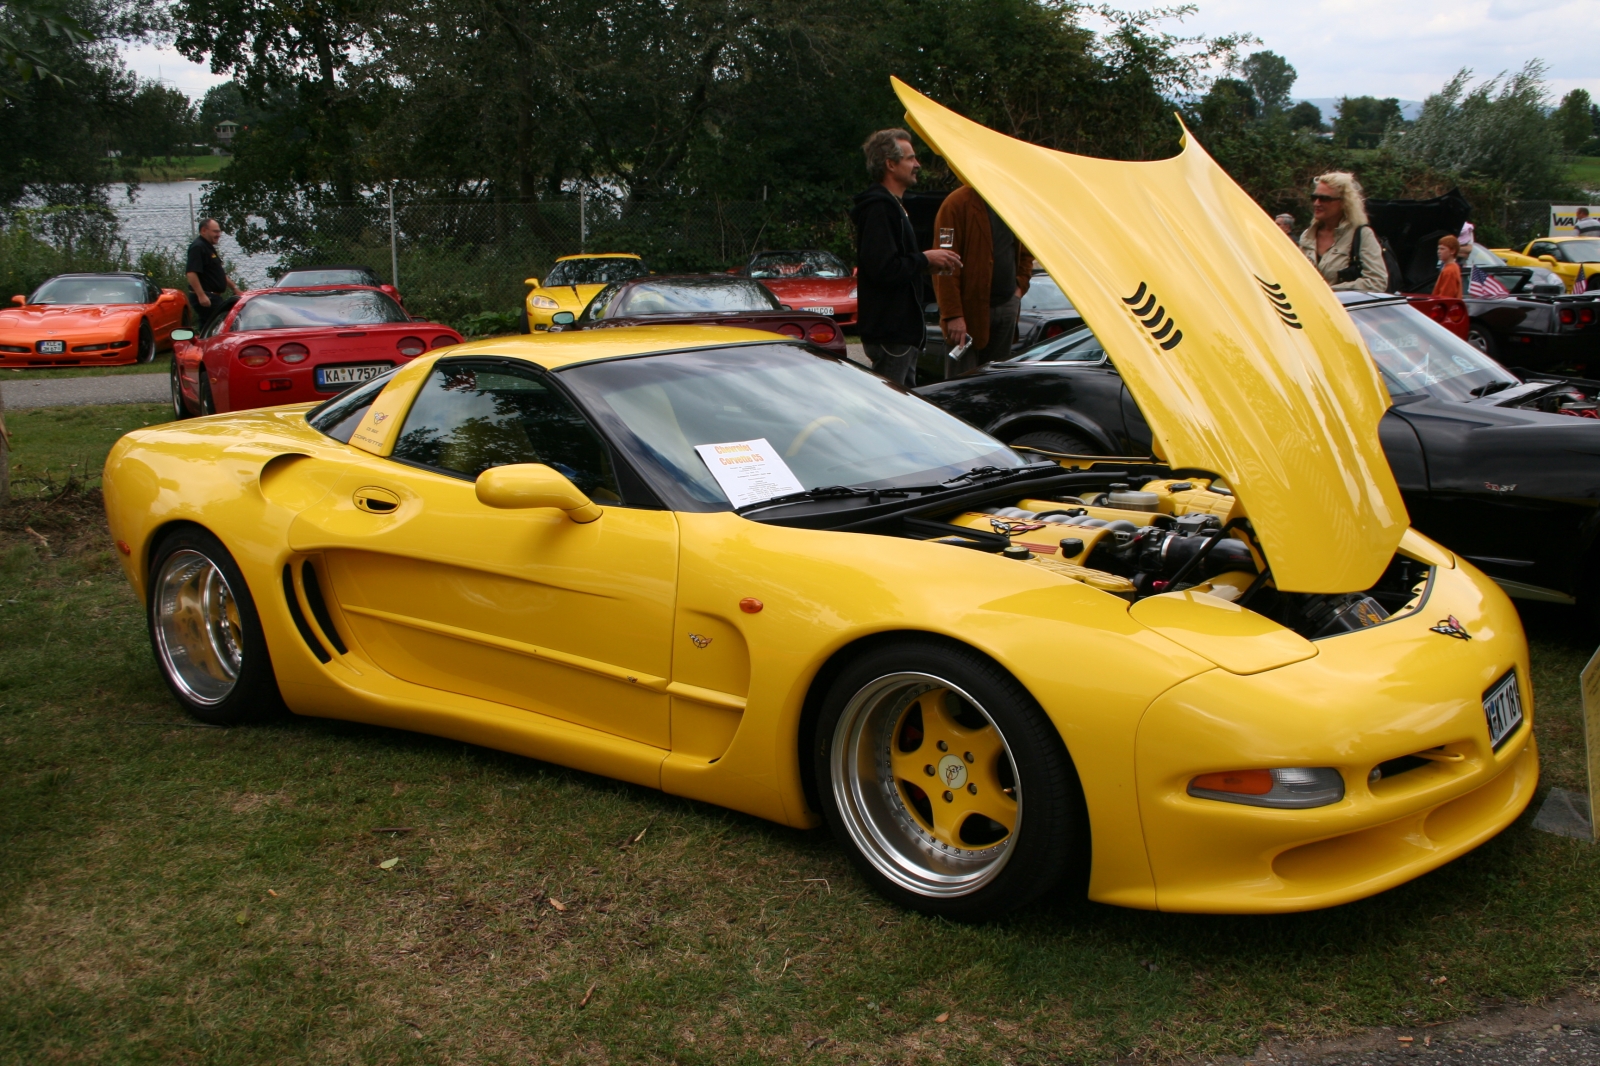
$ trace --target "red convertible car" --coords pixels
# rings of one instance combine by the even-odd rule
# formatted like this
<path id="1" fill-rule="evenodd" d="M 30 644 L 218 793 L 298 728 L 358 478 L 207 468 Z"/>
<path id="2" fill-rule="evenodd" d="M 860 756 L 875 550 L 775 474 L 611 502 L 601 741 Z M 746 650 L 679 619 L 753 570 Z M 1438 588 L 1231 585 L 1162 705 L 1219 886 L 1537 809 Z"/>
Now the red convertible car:
<path id="1" fill-rule="evenodd" d="M 139 273 L 75 273 L 52 277 L 28 296 L 12 296 L 14 306 L 0 311 L 0 367 L 44 367 L 143 363 L 151 361 L 159 348 L 169 344 L 173 330 L 185 322 L 188 304 L 181 291 L 161 288 Z"/>
<path id="2" fill-rule="evenodd" d="M 841 326 L 856 324 L 858 312 L 857 284 L 854 270 L 830 252 L 816 249 L 759 251 L 747 264 L 728 272 L 760 281 L 785 305 L 791 308 L 827 315 Z"/>
<path id="3" fill-rule="evenodd" d="M 842 356 L 847 353 L 843 332 L 833 319 L 818 312 L 788 308 L 760 283 L 742 278 L 719 275 L 648 275 L 610 284 L 598 292 L 578 317 L 562 310 L 553 316 L 551 330 L 592 329 L 640 325 L 722 325 L 767 331 L 806 342 Z"/>
<path id="4" fill-rule="evenodd" d="M 444 325 L 413 320 L 390 296 L 372 287 L 328 286 L 261 290 L 244 294 L 226 313 L 213 320 L 198 337 L 186 330 L 176 331 L 171 382 L 172 405 L 176 417 L 321 400 L 374 377 L 429 350 L 463 342 L 459 333 Z"/>

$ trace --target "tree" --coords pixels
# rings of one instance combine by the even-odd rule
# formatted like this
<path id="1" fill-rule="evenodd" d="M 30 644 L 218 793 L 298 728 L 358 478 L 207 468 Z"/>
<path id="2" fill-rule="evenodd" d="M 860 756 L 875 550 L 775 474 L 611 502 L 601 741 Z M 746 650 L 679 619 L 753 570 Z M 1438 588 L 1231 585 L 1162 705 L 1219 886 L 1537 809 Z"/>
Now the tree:
<path id="1" fill-rule="evenodd" d="M 1376 148 L 1388 130 L 1402 123 L 1402 114 L 1397 97 L 1380 99 L 1369 96 L 1339 98 L 1338 115 L 1333 124 L 1334 145 L 1346 148 Z"/>
<path id="2" fill-rule="evenodd" d="M 180 91 L 154 82 L 141 83 L 129 102 L 129 114 L 118 137 L 120 151 L 134 159 L 140 159 L 173 155 L 193 143 L 196 134 L 195 110 L 187 95 Z"/>
<path id="3" fill-rule="evenodd" d="M 1308 101 L 1301 101 L 1289 110 L 1287 118 L 1289 129 L 1294 130 L 1306 129 L 1315 132 L 1321 132 L 1324 128 L 1320 109 Z"/>
<path id="4" fill-rule="evenodd" d="M 1568 92 L 1552 116 L 1552 121 L 1555 126 L 1563 148 L 1569 153 L 1577 153 L 1596 133 L 1590 111 L 1594 106 L 1587 91 L 1580 88 Z"/>
<path id="5" fill-rule="evenodd" d="M 1289 110 L 1290 94 L 1297 75 L 1296 69 L 1280 56 L 1270 51 L 1259 51 L 1248 56 L 1240 65 L 1241 77 L 1249 84 L 1264 113 Z"/>

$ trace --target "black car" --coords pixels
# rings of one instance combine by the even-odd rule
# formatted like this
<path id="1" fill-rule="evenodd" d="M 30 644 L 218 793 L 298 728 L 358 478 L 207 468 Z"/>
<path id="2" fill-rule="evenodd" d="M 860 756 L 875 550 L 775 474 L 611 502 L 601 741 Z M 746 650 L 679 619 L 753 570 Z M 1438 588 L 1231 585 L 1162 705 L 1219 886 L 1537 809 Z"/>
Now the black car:
<path id="1" fill-rule="evenodd" d="M 1596 532 L 1600 524 L 1600 381 L 1510 371 L 1408 305 L 1402 296 L 1341 292 L 1394 401 L 1380 424 L 1381 439 L 1415 528 L 1471 560 L 1514 596 L 1566 604 L 1582 598 L 1593 608 L 1597 582 Z M 920 388 L 923 397 L 1009 443 L 1061 454 L 1148 456 L 1152 447 L 1149 427 L 1094 333 L 1083 327 L 953 380 Z"/>
<path id="2" fill-rule="evenodd" d="M 1565 368 L 1581 373 L 1600 369 L 1600 294 L 1568 295 L 1560 278 L 1546 269 L 1511 266 L 1484 246 L 1474 245 L 1466 262 L 1461 265 L 1470 342 L 1493 358 L 1514 365 L 1544 369 Z M 1457 190 L 1429 200 L 1373 200 L 1366 203 L 1371 224 L 1385 244 L 1392 288 L 1407 293 L 1430 293 L 1439 273 L 1436 249 L 1439 237 L 1457 234 L 1470 214 L 1470 206 Z M 1467 286 L 1474 266 L 1507 290 L 1506 296 L 1471 296 Z"/>

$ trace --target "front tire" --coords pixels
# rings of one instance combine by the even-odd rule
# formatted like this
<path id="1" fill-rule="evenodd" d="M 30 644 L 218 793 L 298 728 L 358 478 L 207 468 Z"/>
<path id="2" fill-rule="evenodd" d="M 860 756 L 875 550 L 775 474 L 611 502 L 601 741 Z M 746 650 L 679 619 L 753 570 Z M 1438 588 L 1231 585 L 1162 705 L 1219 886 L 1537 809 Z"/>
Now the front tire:
<path id="1" fill-rule="evenodd" d="M 191 413 L 183 396 L 181 386 L 181 375 L 179 361 L 174 352 L 169 375 L 170 381 L 171 401 L 174 419 L 181 420 L 191 417 Z"/>
<path id="2" fill-rule="evenodd" d="M 1056 729 L 1026 689 L 990 659 L 962 645 L 933 638 L 907 637 L 872 649 L 845 668 L 829 689 L 813 740 L 813 760 L 823 816 L 864 877 L 884 896 L 910 909 L 962 921 L 990 920 L 1031 902 L 1073 875 L 1087 872 L 1088 832 L 1084 800 L 1072 762 Z"/>
<path id="3" fill-rule="evenodd" d="M 203 366 L 199 369 L 198 384 L 199 413 L 203 416 L 217 413 L 209 382 L 209 378 Z"/>
<path id="4" fill-rule="evenodd" d="M 210 533 L 194 527 L 183 527 L 166 536 L 157 547 L 152 562 L 147 605 L 149 631 L 157 663 L 172 694 L 195 717 L 210 724 L 230 726 L 268 719 L 284 710 L 259 617 L 246 582 L 228 550 Z"/>
<path id="5" fill-rule="evenodd" d="M 153 332 L 148 320 L 141 320 L 138 336 L 136 362 L 140 364 L 148 364 L 154 360 L 156 353 L 156 344 Z"/>

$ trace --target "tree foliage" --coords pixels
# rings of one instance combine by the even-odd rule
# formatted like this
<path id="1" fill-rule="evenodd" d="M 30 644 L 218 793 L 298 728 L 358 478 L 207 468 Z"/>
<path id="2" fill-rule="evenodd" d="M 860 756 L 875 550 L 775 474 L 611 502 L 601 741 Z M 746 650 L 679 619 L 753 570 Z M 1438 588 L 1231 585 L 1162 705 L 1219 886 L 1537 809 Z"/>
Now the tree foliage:
<path id="1" fill-rule="evenodd" d="M 1564 96 L 1552 119 L 1562 146 L 1568 153 L 1576 153 L 1597 135 L 1592 114 L 1594 105 L 1588 92 L 1580 88 L 1572 90 Z"/>
<path id="2" fill-rule="evenodd" d="M 1333 124 L 1333 141 L 1336 146 L 1344 148 L 1371 148 L 1379 146 L 1387 131 L 1402 124 L 1402 112 L 1397 98 L 1376 98 L 1369 96 L 1339 98 L 1338 114 Z"/>
<path id="3" fill-rule="evenodd" d="M 1259 51 L 1248 56 L 1240 65 L 1241 76 L 1250 86 L 1256 99 L 1265 111 L 1285 111 L 1290 109 L 1290 92 L 1297 77 L 1296 69 L 1282 57 L 1270 51 Z M 1320 111 L 1317 119 L 1320 124 Z"/>

